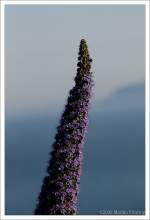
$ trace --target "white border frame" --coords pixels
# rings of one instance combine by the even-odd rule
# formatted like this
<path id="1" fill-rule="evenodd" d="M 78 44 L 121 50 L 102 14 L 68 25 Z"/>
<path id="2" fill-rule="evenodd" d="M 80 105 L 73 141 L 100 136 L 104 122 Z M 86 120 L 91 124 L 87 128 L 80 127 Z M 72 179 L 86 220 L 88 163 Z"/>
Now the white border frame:
<path id="1" fill-rule="evenodd" d="M 85 219 L 137 219 L 135 220 L 142 219 L 150 219 L 149 212 L 150 214 L 149 207 L 149 0 L 139 1 L 8 1 L 2 0 L 1 5 L 1 63 L 1 119 L 1 130 L 0 128 L 1 136 L 1 189 L 0 187 L 1 193 L 1 208 L 0 206 L 1 219 L 12 219 L 16 220 L 27 219 Z M 145 152 L 145 209 L 145 215 L 76 215 L 72 216 L 68 215 L 63 216 L 49 215 L 46 216 L 42 215 L 5 215 L 4 211 L 5 209 L 5 169 L 5 111 L 5 88 L 4 81 L 5 83 L 5 78 L 4 74 L 5 70 L 4 61 L 5 63 L 4 54 L 5 53 L 4 46 L 5 42 L 4 29 L 4 25 L 5 5 L 64 5 L 69 5 L 124 5 L 145 5 L 145 21 L 146 35 L 145 43 L 146 41 L 145 50 L 145 57 L 146 55 L 145 64 L 146 73 L 145 82 L 146 87 L 145 90 L 146 94 L 145 115 L 145 145 L 146 143 Z"/>

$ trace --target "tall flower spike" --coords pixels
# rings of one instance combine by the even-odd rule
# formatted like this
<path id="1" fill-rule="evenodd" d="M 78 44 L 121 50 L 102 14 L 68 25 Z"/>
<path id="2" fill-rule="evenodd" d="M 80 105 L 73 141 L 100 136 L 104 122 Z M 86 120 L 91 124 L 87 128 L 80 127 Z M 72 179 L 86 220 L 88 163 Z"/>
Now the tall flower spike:
<path id="1" fill-rule="evenodd" d="M 77 69 L 77 74 L 75 78 L 75 85 L 70 92 L 62 117 L 60 121 L 60 124 L 57 128 L 57 133 L 53 145 L 53 149 L 51 153 L 51 157 L 48 163 L 47 171 L 47 175 L 44 179 L 38 199 L 38 203 L 34 212 L 35 215 L 71 215 L 76 214 L 77 208 L 77 197 L 79 190 L 79 186 L 81 173 L 82 159 L 82 148 L 87 127 L 88 123 L 88 113 L 93 83 L 92 76 L 92 72 L 90 72 L 91 64 L 92 61 L 89 55 L 88 48 L 85 40 L 83 38 L 80 43 L 78 60 Z"/>

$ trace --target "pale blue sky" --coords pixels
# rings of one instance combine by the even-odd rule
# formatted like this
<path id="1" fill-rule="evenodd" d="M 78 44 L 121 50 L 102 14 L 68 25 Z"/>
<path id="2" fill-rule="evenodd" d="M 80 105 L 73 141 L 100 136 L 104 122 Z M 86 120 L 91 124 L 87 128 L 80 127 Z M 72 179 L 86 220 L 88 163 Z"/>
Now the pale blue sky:
<path id="1" fill-rule="evenodd" d="M 34 6 L 28 5 L 7 5 L 5 12 L 5 23 L 6 69 L 6 111 L 8 115 L 36 114 L 44 114 L 48 112 L 58 111 L 62 111 L 66 101 L 69 89 L 74 85 L 73 79 L 76 73 L 76 69 L 78 46 L 81 38 L 85 38 L 88 44 L 90 53 L 93 60 L 93 67 L 95 84 L 93 102 L 99 102 L 104 99 L 117 89 L 126 85 L 139 83 L 144 81 L 145 75 L 144 63 L 145 45 L 144 38 L 145 40 L 145 11 L 144 6 L 138 5 L 98 5 L 88 6 L 84 5 L 68 6 L 58 5 L 60 6 L 44 5 Z"/>

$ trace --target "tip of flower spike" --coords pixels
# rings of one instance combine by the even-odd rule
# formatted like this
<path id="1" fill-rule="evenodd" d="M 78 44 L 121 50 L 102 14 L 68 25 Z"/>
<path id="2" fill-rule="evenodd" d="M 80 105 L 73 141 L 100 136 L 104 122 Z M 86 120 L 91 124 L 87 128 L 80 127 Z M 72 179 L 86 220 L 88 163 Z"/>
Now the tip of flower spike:
<path id="1" fill-rule="evenodd" d="M 80 47 L 84 47 L 85 48 L 86 47 L 87 49 L 87 44 L 85 39 L 81 39 L 80 43 Z"/>
<path id="2" fill-rule="evenodd" d="M 88 53 L 88 49 L 87 44 L 85 39 L 81 39 L 80 44 L 79 51 L 79 55 L 82 55 L 83 53 L 87 55 Z"/>
<path id="3" fill-rule="evenodd" d="M 81 39 L 81 40 L 79 48 L 79 52 L 78 61 L 79 61 L 77 65 L 77 73 L 81 76 L 82 74 L 82 76 L 90 72 L 91 65 L 92 59 L 90 57 L 87 44 L 85 39 Z"/>
<path id="4" fill-rule="evenodd" d="M 81 39 L 81 43 L 86 43 L 86 40 L 85 39 Z"/>

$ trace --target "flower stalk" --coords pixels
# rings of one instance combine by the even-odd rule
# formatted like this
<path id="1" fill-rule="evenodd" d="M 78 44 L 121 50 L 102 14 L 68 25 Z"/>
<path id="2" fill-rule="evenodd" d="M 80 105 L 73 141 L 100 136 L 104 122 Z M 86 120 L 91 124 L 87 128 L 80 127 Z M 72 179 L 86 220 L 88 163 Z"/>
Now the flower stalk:
<path id="1" fill-rule="evenodd" d="M 57 133 L 53 145 L 53 149 L 51 153 L 51 157 L 48 162 L 47 173 L 48 175 L 44 178 L 40 194 L 39 193 L 38 202 L 36 208 L 34 212 L 35 215 L 72 215 L 76 214 L 77 210 L 77 197 L 79 190 L 83 154 L 82 150 L 85 136 L 87 130 L 88 122 L 88 114 L 91 95 L 93 83 L 91 68 L 91 64 L 92 60 L 89 55 L 88 48 L 85 40 L 83 38 L 80 43 L 79 50 L 78 62 L 77 67 L 77 74 L 75 78 L 75 86 L 70 91 L 66 106 L 61 118 L 60 124 L 57 128 Z"/>

